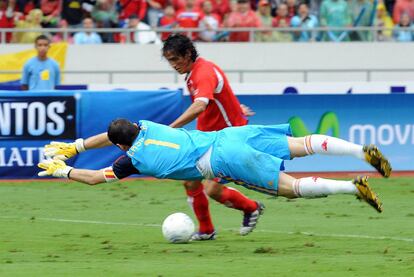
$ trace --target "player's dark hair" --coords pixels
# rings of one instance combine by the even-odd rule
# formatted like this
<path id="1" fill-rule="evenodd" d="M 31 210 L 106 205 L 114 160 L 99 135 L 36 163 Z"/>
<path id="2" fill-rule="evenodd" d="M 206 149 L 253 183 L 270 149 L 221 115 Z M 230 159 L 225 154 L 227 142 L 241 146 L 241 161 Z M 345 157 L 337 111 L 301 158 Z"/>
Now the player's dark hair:
<path id="1" fill-rule="evenodd" d="M 186 35 L 180 34 L 171 34 L 164 42 L 162 50 L 163 55 L 168 52 L 172 52 L 176 55 L 183 57 L 189 52 L 191 53 L 191 60 L 194 62 L 199 55 L 193 43 Z"/>
<path id="2" fill-rule="evenodd" d="M 129 120 L 120 118 L 120 119 L 113 120 L 110 124 L 107 132 L 109 140 L 115 145 L 118 144 L 129 146 L 133 146 L 132 145 L 137 136 L 139 132 L 139 128 L 131 122 Z"/>
<path id="3" fill-rule="evenodd" d="M 48 41 L 49 44 L 51 41 L 49 37 L 45 35 L 42 34 L 42 35 L 37 36 L 35 39 L 35 46 L 39 40 L 44 40 Z"/>

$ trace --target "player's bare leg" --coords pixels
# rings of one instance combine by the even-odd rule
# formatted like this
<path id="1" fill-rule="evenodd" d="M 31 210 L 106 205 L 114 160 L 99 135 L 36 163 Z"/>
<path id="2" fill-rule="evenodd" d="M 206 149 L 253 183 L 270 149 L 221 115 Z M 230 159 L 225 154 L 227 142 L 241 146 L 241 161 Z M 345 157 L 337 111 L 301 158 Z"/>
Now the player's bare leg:
<path id="1" fill-rule="evenodd" d="M 392 171 L 390 163 L 375 145 L 364 146 L 356 144 L 337 138 L 324 135 L 311 135 L 297 138 L 288 137 L 288 143 L 292 158 L 315 154 L 334 155 L 349 155 L 365 161 L 372 165 L 379 173 L 385 177 L 389 177 Z"/>
<path id="2" fill-rule="evenodd" d="M 210 240 L 215 238 L 215 232 L 210 213 L 209 208 L 209 204 L 207 196 L 204 190 L 203 184 L 199 181 L 187 181 L 183 183 L 186 191 L 188 202 L 192 208 L 197 219 L 199 223 L 199 232 L 195 234 L 192 239 L 195 240 Z"/>
<path id="3" fill-rule="evenodd" d="M 327 197 L 328 195 L 341 194 L 349 194 L 357 196 L 357 198 L 365 201 L 379 212 L 382 212 L 382 205 L 378 197 L 369 186 L 368 183 L 367 177 L 358 177 L 351 181 L 347 181 L 327 179 L 316 177 L 309 177 L 297 179 L 285 173 L 281 172 L 279 175 L 278 196 L 283 196 L 289 198 L 314 198 Z"/>
<path id="4" fill-rule="evenodd" d="M 264 211 L 264 205 L 261 203 L 250 199 L 234 188 L 223 186 L 212 180 L 205 180 L 204 183 L 207 194 L 212 198 L 218 202 L 228 207 L 240 210 L 244 213 L 242 224 L 240 228 L 240 235 L 246 235 L 253 231 L 257 224 L 260 216 Z"/>

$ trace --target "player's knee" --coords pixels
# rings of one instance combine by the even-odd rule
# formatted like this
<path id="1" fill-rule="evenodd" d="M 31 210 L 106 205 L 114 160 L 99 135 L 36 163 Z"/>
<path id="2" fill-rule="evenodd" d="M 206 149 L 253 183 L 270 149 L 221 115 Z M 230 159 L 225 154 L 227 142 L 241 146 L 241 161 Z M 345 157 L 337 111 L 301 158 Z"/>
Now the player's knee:
<path id="1" fill-rule="evenodd" d="M 185 181 L 183 184 L 186 190 L 195 190 L 201 186 L 202 186 L 202 185 L 201 181 Z"/>
<path id="2" fill-rule="evenodd" d="M 205 180 L 204 187 L 206 192 L 208 196 L 218 201 L 221 197 L 222 188 L 221 185 L 213 181 L 209 180 L 207 180 L 206 182 Z"/>

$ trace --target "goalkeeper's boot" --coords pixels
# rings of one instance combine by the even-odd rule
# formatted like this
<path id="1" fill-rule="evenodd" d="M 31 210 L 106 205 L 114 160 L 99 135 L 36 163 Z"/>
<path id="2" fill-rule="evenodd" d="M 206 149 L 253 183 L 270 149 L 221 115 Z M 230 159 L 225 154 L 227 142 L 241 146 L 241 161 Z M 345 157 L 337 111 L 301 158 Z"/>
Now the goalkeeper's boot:
<path id="1" fill-rule="evenodd" d="M 365 157 L 366 161 L 372 165 L 381 175 L 387 178 L 389 177 L 392 171 L 392 168 L 389 162 L 381 152 L 375 145 L 371 144 L 369 145 L 365 145 L 363 148 L 364 154 L 365 152 Z"/>
<path id="2" fill-rule="evenodd" d="M 204 233 L 198 232 L 194 233 L 190 239 L 190 241 L 198 241 L 215 240 L 216 238 L 216 231 L 211 232 L 213 233 Z"/>
<path id="3" fill-rule="evenodd" d="M 366 202 L 370 205 L 380 213 L 383 211 L 382 204 L 378 197 L 372 190 L 369 186 L 368 183 L 368 177 L 366 176 L 360 177 L 362 176 L 359 176 L 353 180 L 354 185 L 356 186 L 359 192 L 357 196 L 360 200 L 364 200 Z"/>
<path id="4" fill-rule="evenodd" d="M 261 202 L 256 202 L 257 204 L 257 209 L 251 213 L 244 213 L 244 215 L 242 225 L 240 228 L 240 235 L 244 236 L 250 234 L 256 226 L 260 217 L 264 212 L 265 207 L 264 204 L 260 203 Z"/>

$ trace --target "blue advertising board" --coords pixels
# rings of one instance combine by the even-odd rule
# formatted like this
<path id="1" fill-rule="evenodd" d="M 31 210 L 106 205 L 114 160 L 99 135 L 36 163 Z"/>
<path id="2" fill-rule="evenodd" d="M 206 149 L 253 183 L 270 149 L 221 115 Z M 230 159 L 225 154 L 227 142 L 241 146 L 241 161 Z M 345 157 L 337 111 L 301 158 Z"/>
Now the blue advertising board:
<path id="1" fill-rule="evenodd" d="M 359 144 L 375 143 L 383 151 L 390 160 L 394 170 L 414 170 L 414 94 L 374 95 L 368 95 L 259 95 L 255 96 L 249 95 L 239 95 L 240 102 L 249 106 L 256 111 L 256 115 L 250 118 L 249 124 L 273 124 L 290 122 L 294 136 L 301 136 L 312 133 L 319 133 L 331 135 Z M 373 170 L 368 164 L 350 157 L 315 156 L 295 159 L 286 163 L 287 171 L 358 171 Z"/>
<path id="2" fill-rule="evenodd" d="M 191 102 L 188 97 L 183 97 L 181 91 L 86 91 L 31 93 L 0 92 L 0 178 L 5 179 L 35 177 L 38 171 L 36 165 L 42 157 L 43 146 L 53 140 L 70 142 L 79 137 L 85 138 L 105 131 L 110 121 L 115 118 L 124 117 L 134 121 L 146 119 L 161 123 L 168 124 L 178 117 Z M 414 170 L 414 94 L 376 95 L 239 95 L 240 102 L 249 106 L 257 113 L 250 118 L 249 124 L 276 124 L 290 122 L 294 136 L 304 136 L 312 133 L 327 134 L 359 144 L 375 143 L 389 158 L 395 170 Z M 351 157 L 314 156 L 286 161 L 286 171 L 302 172 L 323 171 L 372 171 L 371 167 L 364 162 Z M 114 146 L 103 149 L 90 150 L 70 160 L 69 164 L 80 168 L 97 169 L 109 166 L 122 152 Z M 186 129 L 194 129 L 194 122 L 187 125 Z"/>
<path id="3" fill-rule="evenodd" d="M 182 91 L 163 91 L 143 91 L 101 92 L 97 91 L 43 92 L 18 93 L 14 92 L 0 92 L 0 179 L 6 179 L 19 178 L 19 179 L 36 177 L 38 171 L 37 164 L 43 157 L 43 146 L 53 140 L 71 142 L 77 138 L 90 136 L 105 132 L 111 120 L 122 117 L 135 121 L 146 119 L 165 124 L 169 124 L 183 112 Z M 108 166 L 122 153 L 115 147 L 110 147 L 105 149 L 91 150 L 67 162 L 81 168 L 99 169 Z"/>

